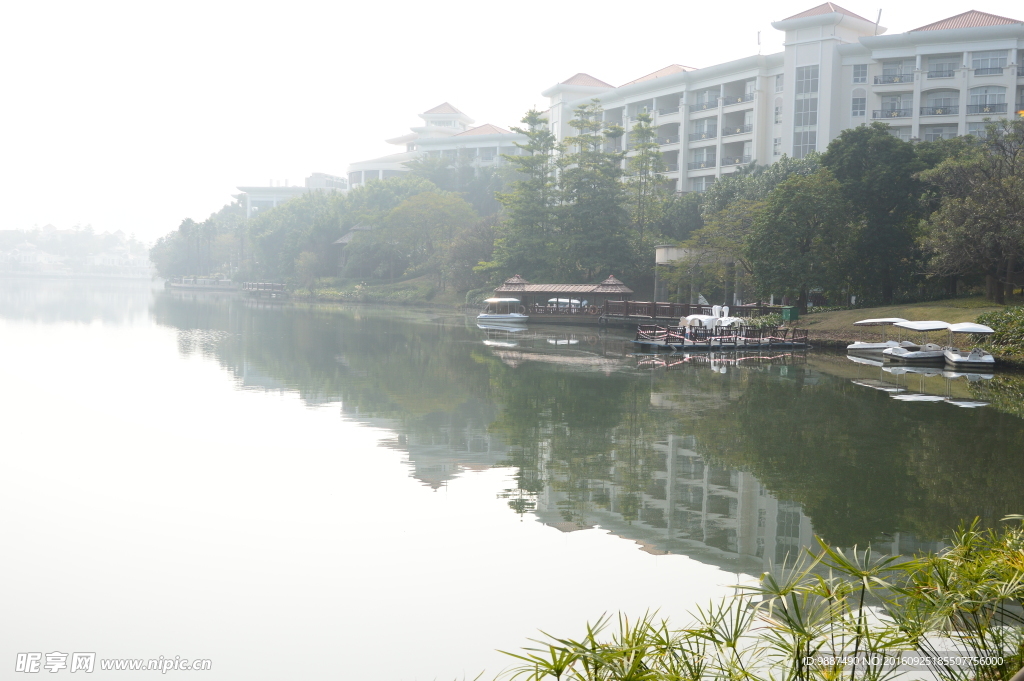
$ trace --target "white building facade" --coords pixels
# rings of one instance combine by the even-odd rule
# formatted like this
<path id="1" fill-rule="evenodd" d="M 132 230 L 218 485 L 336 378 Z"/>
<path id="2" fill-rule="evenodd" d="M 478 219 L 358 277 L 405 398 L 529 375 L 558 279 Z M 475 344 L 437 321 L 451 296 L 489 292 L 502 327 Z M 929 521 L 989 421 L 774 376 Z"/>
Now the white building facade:
<path id="1" fill-rule="evenodd" d="M 397 176 L 408 171 L 407 162 L 422 157 L 441 157 L 449 159 L 454 163 L 462 162 L 478 168 L 493 167 L 502 164 L 502 154 L 515 154 L 520 152 L 514 143 L 526 141 L 524 136 L 491 124 L 485 124 L 473 127 L 474 120 L 450 104 L 446 102 L 418 115 L 424 123 L 411 129 L 410 133 L 385 141 L 390 144 L 402 147 L 402 151 L 379 158 L 350 164 L 348 174 L 349 186 L 354 187 L 372 180 L 382 180 Z"/>
<path id="2" fill-rule="evenodd" d="M 569 125 L 574 108 L 596 97 L 605 109 L 605 119 L 628 130 L 623 139 L 607 147 L 630 149 L 629 131 L 640 112 L 652 113 L 669 179 L 678 191 L 703 191 L 718 178 L 750 163 L 769 164 L 786 154 L 799 159 L 812 151 L 821 151 L 845 129 L 876 120 L 887 122 L 895 135 L 907 140 L 932 140 L 966 134 L 983 134 L 986 120 L 1015 115 L 1024 108 L 1024 67 L 1019 66 L 1024 50 L 1024 22 L 973 10 L 902 34 L 882 35 L 886 29 L 833 3 L 827 3 L 772 24 L 785 33 L 785 49 L 782 53 L 752 56 L 702 69 L 673 65 L 616 88 L 582 72 L 542 92 L 550 102 L 549 124 L 560 141 L 574 132 Z"/>

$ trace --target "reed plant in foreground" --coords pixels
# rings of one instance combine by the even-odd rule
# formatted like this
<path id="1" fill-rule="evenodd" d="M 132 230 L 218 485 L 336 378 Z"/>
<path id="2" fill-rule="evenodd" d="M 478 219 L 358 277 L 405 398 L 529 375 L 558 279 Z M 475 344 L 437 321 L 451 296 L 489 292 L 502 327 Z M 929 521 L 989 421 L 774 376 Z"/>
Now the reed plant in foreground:
<path id="1" fill-rule="evenodd" d="M 879 556 L 868 549 L 843 551 L 818 540 L 818 547 L 764 573 L 756 587 L 738 587 L 736 595 L 697 609 L 689 626 L 678 629 L 649 612 L 634 620 L 624 615 L 602 617 L 576 639 L 548 635 L 517 652 L 507 652 L 518 663 L 501 677 L 510 679 L 572 681 L 826 681 L 936 678 L 942 681 L 1006 681 L 1024 666 L 1024 516 L 1010 516 L 999 530 L 981 529 L 977 520 L 957 529 L 943 554 L 913 557 Z M 934 659 L 953 657 L 994 661 L 966 665 L 947 662 L 909 667 L 891 663 L 894 658 L 908 659 L 927 657 Z"/>

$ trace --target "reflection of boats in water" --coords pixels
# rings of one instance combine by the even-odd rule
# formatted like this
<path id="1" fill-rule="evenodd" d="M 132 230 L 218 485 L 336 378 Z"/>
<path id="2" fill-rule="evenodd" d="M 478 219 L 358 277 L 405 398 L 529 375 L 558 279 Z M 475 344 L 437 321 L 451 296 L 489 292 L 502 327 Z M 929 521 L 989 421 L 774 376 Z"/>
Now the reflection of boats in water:
<path id="1" fill-rule="evenodd" d="M 503 363 L 514 366 L 529 362 L 560 365 L 569 368 L 608 371 L 621 368 L 628 356 L 626 339 L 595 332 L 549 332 L 550 327 L 531 329 L 477 324 L 487 335 L 482 341 Z"/>
<path id="2" fill-rule="evenodd" d="M 477 321 L 488 324 L 504 323 L 521 324 L 525 323 L 530 317 L 525 313 L 526 309 L 518 298 L 496 298 L 485 299 L 485 308 L 477 317 Z"/>
<path id="3" fill-rule="evenodd" d="M 668 354 L 649 354 L 637 355 L 637 368 L 653 369 L 681 367 L 689 365 L 709 367 L 720 373 L 725 373 L 728 367 L 749 367 L 761 365 L 793 365 L 806 363 L 806 353 L 736 350 L 738 351 L 699 351 Z"/>
<path id="4" fill-rule="evenodd" d="M 742 325 L 745 320 L 738 318 L 719 318 L 703 315 L 694 315 L 686 319 L 684 326 L 639 325 L 633 343 L 645 350 L 704 351 L 729 349 L 786 348 L 803 348 L 808 346 L 806 329 L 770 328 L 756 328 Z"/>
<path id="5" fill-rule="evenodd" d="M 982 371 L 958 371 L 936 366 L 918 365 L 894 365 L 860 357 L 848 356 L 847 359 L 858 364 L 879 368 L 879 378 L 850 379 L 853 384 L 885 392 L 896 401 L 919 403 L 923 402 L 946 403 L 963 408 L 974 408 L 987 406 L 988 402 L 953 396 L 953 381 L 963 378 L 972 383 L 993 378 L 993 373 Z M 943 394 L 939 394 L 926 392 L 925 379 L 941 378 L 945 379 L 945 389 Z M 911 391 L 908 381 L 914 376 L 918 377 L 918 391 Z M 893 380 L 885 380 L 889 376 Z"/>

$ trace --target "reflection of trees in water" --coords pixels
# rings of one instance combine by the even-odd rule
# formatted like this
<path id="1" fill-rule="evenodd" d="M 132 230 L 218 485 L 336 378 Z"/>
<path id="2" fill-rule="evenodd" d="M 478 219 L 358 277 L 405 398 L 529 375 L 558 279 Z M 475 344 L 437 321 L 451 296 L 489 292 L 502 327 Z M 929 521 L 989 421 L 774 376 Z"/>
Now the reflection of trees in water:
<path id="1" fill-rule="evenodd" d="M 642 530 L 671 530 L 673 536 L 737 551 L 738 506 L 744 502 L 755 526 L 764 520 L 734 477 L 799 505 L 821 535 L 837 545 L 849 545 L 900 532 L 936 539 L 962 519 L 979 515 L 989 523 L 1024 508 L 1024 423 L 993 408 L 962 410 L 943 405 L 905 403 L 803 367 L 732 369 L 724 375 L 699 366 L 652 373 L 565 371 L 556 365 L 525 361 L 511 368 L 480 343 L 479 333 L 457 323 L 420 319 L 411 324 L 407 313 L 369 310 L 249 309 L 236 298 L 195 303 L 160 295 L 152 307 L 156 320 L 187 332 L 184 352 L 210 350 L 244 384 L 292 388 L 310 403 L 341 399 L 345 412 L 366 419 L 390 419 L 410 447 L 420 442 L 460 451 L 484 428 L 501 439 L 504 465 L 512 466 L 513 484 L 503 495 L 516 513 L 534 512 L 547 498 L 566 529 L 592 525 L 596 514 Z M 783 504 L 765 521 L 778 526 L 780 539 L 791 540 L 794 506 Z M 1017 383 L 998 378 L 981 386 L 1011 406 Z M 666 444 L 689 436 L 685 456 Z M 200 330 L 218 332 L 219 336 L 193 335 Z"/>
<path id="2" fill-rule="evenodd" d="M 46 323 L 72 322 L 77 323 L 90 323 L 98 321 L 108 324 L 124 324 L 145 319 L 152 295 L 153 282 L 146 279 L 54 278 L 2 277 L 0 281 L 0 318 Z"/>

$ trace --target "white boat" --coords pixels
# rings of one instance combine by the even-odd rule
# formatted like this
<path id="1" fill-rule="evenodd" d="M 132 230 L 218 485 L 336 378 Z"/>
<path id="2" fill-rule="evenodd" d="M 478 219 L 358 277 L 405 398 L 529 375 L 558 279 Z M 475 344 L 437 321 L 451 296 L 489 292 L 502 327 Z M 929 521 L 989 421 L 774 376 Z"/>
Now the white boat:
<path id="1" fill-rule="evenodd" d="M 952 341 L 954 333 L 985 335 L 994 333 L 993 329 L 984 325 L 966 322 L 949 325 L 950 341 L 949 347 L 944 348 L 944 356 L 945 364 L 957 368 L 972 368 L 992 371 L 995 365 L 994 357 L 988 352 L 980 348 L 976 347 L 967 352 L 957 349 Z"/>
<path id="2" fill-rule="evenodd" d="M 882 351 L 882 358 L 884 362 L 888 362 L 904 364 L 943 364 L 945 360 L 943 347 L 933 343 L 925 342 L 916 349 L 901 347 L 890 347 Z M 926 334 L 926 341 L 928 332 L 944 330 L 949 329 L 949 323 L 942 321 L 932 320 L 934 321 L 909 321 L 897 322 L 892 325 L 898 328 L 920 332 Z"/>
<path id="3" fill-rule="evenodd" d="M 916 350 L 921 349 L 919 345 L 910 341 L 884 339 L 883 332 L 883 340 L 879 342 L 866 342 L 862 341 L 853 343 L 847 346 L 847 354 L 871 357 L 880 357 L 884 350 L 891 348 L 903 347 L 909 350 Z M 854 326 L 875 326 L 888 327 L 907 320 L 900 318 L 872 318 L 855 322 Z"/>
<path id="4" fill-rule="evenodd" d="M 521 324 L 526 322 L 529 318 L 520 300 L 515 298 L 489 298 L 484 301 L 486 305 L 483 311 L 477 315 L 476 321 L 489 324 L 502 323 L 514 323 Z"/>

